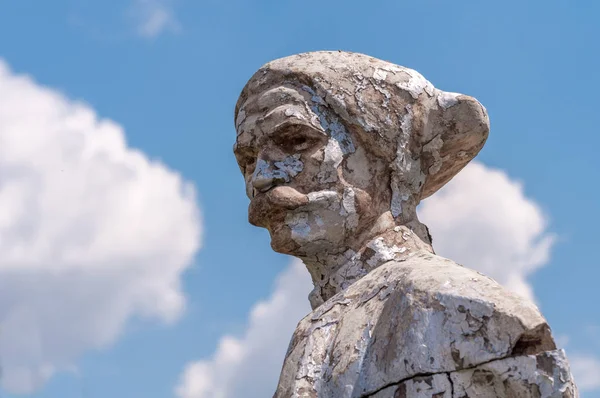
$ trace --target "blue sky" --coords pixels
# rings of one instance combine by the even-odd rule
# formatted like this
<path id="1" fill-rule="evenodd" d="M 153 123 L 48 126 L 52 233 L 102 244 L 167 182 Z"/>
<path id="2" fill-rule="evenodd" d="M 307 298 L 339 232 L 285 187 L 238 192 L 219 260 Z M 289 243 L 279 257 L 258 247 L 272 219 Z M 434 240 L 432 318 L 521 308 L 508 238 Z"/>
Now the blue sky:
<path id="1" fill-rule="evenodd" d="M 119 303 L 122 291 L 117 282 L 143 290 L 144 301 L 131 298 L 132 309 L 115 322 L 115 329 L 99 337 L 94 334 L 104 319 L 101 314 L 84 324 L 80 316 L 100 309 L 82 299 L 64 323 L 51 327 L 35 320 L 31 327 L 42 347 L 32 358 L 62 369 L 30 395 L 39 398 L 100 397 L 172 397 L 187 363 L 213 358 L 224 336 L 234 336 L 243 344 L 254 319 L 248 315 L 258 302 L 271 303 L 279 274 L 290 267 L 290 258 L 270 251 L 268 234 L 247 224 L 244 184 L 232 153 L 234 137 L 233 108 L 244 83 L 262 64 L 279 57 L 307 51 L 343 49 L 367 54 L 418 70 L 438 88 L 473 95 L 487 107 L 491 121 L 490 139 L 477 159 L 488 170 L 501 170 L 500 187 L 523 187 L 515 195 L 535 207 L 531 248 L 545 238 L 556 237 L 545 258 L 519 270 L 533 287 L 534 296 L 569 355 L 580 357 L 588 379 L 600 379 L 600 310 L 597 286 L 600 262 L 594 253 L 600 214 L 599 198 L 600 144 L 596 119 L 600 81 L 598 3 L 577 1 L 482 2 L 478 1 L 330 1 L 326 2 L 147 0 L 107 1 L 75 0 L 35 1 L 0 1 L 0 59 L 7 69 L 4 80 L 7 85 L 23 73 L 33 79 L 26 98 L 22 89 L 0 91 L 0 103 L 33 104 L 43 87 L 62 94 L 55 116 L 81 102 L 101 120 L 109 119 L 122 128 L 129 154 L 135 149 L 162 169 L 141 165 L 139 175 L 149 176 L 140 183 L 122 182 L 125 188 L 139 190 L 139 197 L 168 195 L 148 206 L 143 218 L 157 220 L 151 227 L 168 225 L 169 232 L 143 242 L 166 242 L 160 250 L 131 244 L 137 268 L 131 268 L 124 253 L 113 271 L 134 276 L 106 280 L 106 289 L 97 287 L 93 265 L 100 259 L 89 253 L 74 280 L 63 268 L 50 275 L 58 293 L 85 279 L 96 300 Z M 41 256 L 27 277 L 32 298 L 45 288 L 46 272 L 55 269 L 51 259 Z M 157 263 L 151 281 L 171 281 L 153 290 L 138 282 L 146 276 L 145 260 L 165 256 L 172 269 Z M 56 350 L 46 347 L 60 328 L 72 328 L 72 322 L 86 326 L 60 338 Z M 45 133 L 42 123 L 39 136 L 19 126 L 26 147 Z M 61 184 L 85 184 L 88 174 L 61 178 Z M 19 274 L 6 259 L 0 258 L 0 275 Z M 600 397 L 600 383 L 590 382 L 584 397 Z M 11 314 L 11 307 L 0 304 L 0 322 Z M 12 119 L 4 125 L 0 115 L 0 127 L 29 125 Z M 179 194 L 187 183 L 195 188 L 196 195 Z M 505 266 L 499 262 L 494 272 L 502 279 Z M 0 239 L 11 239 L 9 228 L 0 230 Z M 41 166 L 31 159 L 31 169 L 41 176 Z M 18 301 L 30 305 L 30 297 L 20 293 Z M 517 234 L 531 226 L 514 223 Z M 83 296 L 67 295 L 65 306 L 75 305 L 69 300 Z M 185 295 L 185 305 L 177 301 L 177 293 Z M 126 219 L 119 208 L 114 220 Z M 146 309 L 155 302 L 165 307 Z M 9 303 L 15 297 L 0 294 Z M 45 308 L 36 301 L 30 308 Z M 39 300 L 53 300 L 53 293 Z M 511 219 L 499 211 L 498 218 Z M 132 204 L 121 211 L 134 211 Z M 90 339 L 77 337 L 89 332 Z M 8 336 L 1 343 L 12 344 Z"/>

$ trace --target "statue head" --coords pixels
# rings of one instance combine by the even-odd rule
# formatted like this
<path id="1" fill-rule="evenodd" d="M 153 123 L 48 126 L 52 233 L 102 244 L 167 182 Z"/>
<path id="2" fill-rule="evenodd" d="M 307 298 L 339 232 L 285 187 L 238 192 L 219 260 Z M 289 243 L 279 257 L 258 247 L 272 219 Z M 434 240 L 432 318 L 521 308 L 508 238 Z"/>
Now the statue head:
<path id="1" fill-rule="evenodd" d="M 428 241 L 426 228 L 417 221 L 416 207 L 420 201 L 436 192 L 464 167 L 482 148 L 489 132 L 488 116 L 482 105 L 472 97 L 438 90 L 416 71 L 360 54 L 335 51 L 300 54 L 273 61 L 260 68 L 244 87 L 235 109 L 237 137 L 234 152 L 246 182 L 246 192 L 250 199 L 249 220 L 253 225 L 268 228 L 274 251 L 304 257 L 325 254 L 339 255 L 350 249 L 356 251 L 374 237 L 398 226 L 409 226 L 421 239 Z"/>

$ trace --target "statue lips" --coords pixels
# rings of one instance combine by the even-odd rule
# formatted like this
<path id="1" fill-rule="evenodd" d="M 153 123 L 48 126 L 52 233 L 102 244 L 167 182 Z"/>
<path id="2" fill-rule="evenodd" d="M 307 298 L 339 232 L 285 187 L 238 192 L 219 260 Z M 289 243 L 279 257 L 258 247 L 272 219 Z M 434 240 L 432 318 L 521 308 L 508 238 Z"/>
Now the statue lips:
<path id="1" fill-rule="evenodd" d="M 308 204 L 309 201 L 307 195 L 301 193 L 295 189 L 289 186 L 277 186 L 265 192 L 259 193 L 251 200 L 248 213 L 249 217 L 249 222 L 253 225 L 261 227 L 267 227 L 270 221 L 277 221 L 284 218 L 286 213 Z"/>

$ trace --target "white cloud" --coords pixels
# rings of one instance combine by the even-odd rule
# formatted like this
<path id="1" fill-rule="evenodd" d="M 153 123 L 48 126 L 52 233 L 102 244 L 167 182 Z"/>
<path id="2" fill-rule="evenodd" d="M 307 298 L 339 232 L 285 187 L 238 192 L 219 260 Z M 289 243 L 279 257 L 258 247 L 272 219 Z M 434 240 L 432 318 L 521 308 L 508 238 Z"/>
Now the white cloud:
<path id="1" fill-rule="evenodd" d="M 267 300 L 259 302 L 252 308 L 245 334 L 240 338 L 225 336 L 220 340 L 217 350 L 211 358 L 188 364 L 184 371 L 179 384 L 176 388 L 176 393 L 179 398 L 222 398 L 245 397 L 267 397 L 273 395 L 279 375 L 279 371 L 283 363 L 283 358 L 292 334 L 299 320 L 311 311 L 307 297 L 312 287 L 309 275 L 301 261 L 294 260 L 278 278 L 273 292 Z"/>
<path id="2" fill-rule="evenodd" d="M 176 321 L 186 304 L 179 285 L 182 272 L 189 266 L 199 246 L 201 227 L 193 186 L 158 162 L 150 161 L 143 153 L 127 147 L 122 127 L 109 120 L 99 120 L 93 110 L 83 104 L 71 101 L 55 91 L 40 86 L 29 78 L 15 75 L 0 59 L 0 360 L 4 388 L 16 393 L 30 392 L 39 387 L 56 371 L 71 369 L 77 358 L 87 350 L 104 347 L 115 341 L 128 321 L 134 317 L 142 317 L 167 323 Z"/>
<path id="3" fill-rule="evenodd" d="M 525 278 L 548 260 L 554 237 L 545 232 L 546 221 L 538 205 L 524 196 L 521 184 L 510 179 L 504 172 L 489 168 L 479 163 L 472 163 L 444 188 L 425 202 L 420 210 L 421 217 L 430 224 L 436 249 L 439 253 L 492 276 L 522 294 L 533 298 L 531 288 Z M 255 306 L 251 314 L 246 334 L 240 339 L 229 336 L 222 338 L 213 357 L 190 364 L 186 367 L 176 391 L 179 398 L 210 398 L 260 397 L 271 396 L 274 392 L 288 342 L 297 323 L 309 309 L 307 295 L 311 288 L 308 272 L 297 262 L 282 274 L 270 299 Z"/>
<path id="4" fill-rule="evenodd" d="M 530 274 L 548 262 L 555 237 L 546 231 L 547 221 L 539 206 L 524 195 L 522 184 L 509 178 L 505 172 L 487 167 L 480 163 L 474 161 L 464 169 L 447 185 L 434 195 L 422 203 L 419 210 L 420 218 L 430 229 L 436 253 L 490 276 L 514 291 L 530 299 L 534 299 L 533 289 L 526 279 Z"/>
<path id="5" fill-rule="evenodd" d="M 146 38 L 154 38 L 165 32 L 169 31 L 173 33 L 177 33 L 181 31 L 181 25 L 174 13 L 173 4 L 173 0 L 134 0 L 129 13 L 135 24 L 136 31 L 139 36 Z"/>
<path id="6" fill-rule="evenodd" d="M 587 355 L 569 355 L 569 361 L 572 373 L 579 390 L 585 392 L 596 391 L 600 391 L 600 359 Z"/>

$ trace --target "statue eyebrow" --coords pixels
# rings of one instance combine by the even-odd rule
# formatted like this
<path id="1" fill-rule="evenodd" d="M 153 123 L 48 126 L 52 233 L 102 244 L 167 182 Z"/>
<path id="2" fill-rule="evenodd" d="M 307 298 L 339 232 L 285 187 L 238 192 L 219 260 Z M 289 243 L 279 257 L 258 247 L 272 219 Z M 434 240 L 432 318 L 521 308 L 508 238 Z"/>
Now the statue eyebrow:
<path id="1" fill-rule="evenodd" d="M 279 137 L 288 129 L 296 127 L 301 133 L 297 133 L 317 138 L 320 137 L 327 137 L 327 133 L 320 127 L 315 126 L 304 114 L 293 112 L 294 107 L 283 109 L 281 106 L 274 109 L 266 115 L 258 118 L 253 121 L 254 126 L 250 129 L 241 131 L 237 136 L 234 150 L 241 152 L 255 152 L 257 148 L 264 144 L 264 140 Z M 247 120 L 249 115 L 244 114 L 244 121 Z M 240 127 L 244 124 L 242 120 Z M 290 114 L 288 110 L 292 110 Z"/>

